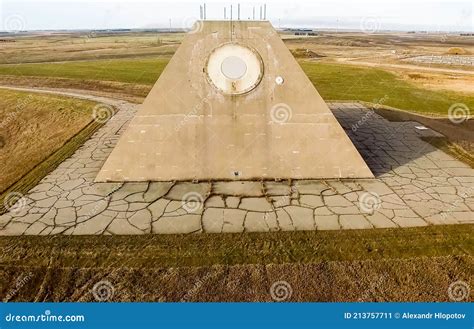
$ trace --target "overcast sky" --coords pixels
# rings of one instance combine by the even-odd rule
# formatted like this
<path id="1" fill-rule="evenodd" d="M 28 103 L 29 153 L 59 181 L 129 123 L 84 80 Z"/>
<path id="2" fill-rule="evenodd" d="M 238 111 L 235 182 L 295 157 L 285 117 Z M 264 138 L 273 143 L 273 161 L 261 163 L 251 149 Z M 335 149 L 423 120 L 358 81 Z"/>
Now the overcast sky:
<path id="1" fill-rule="evenodd" d="M 474 31 L 473 9 L 474 0 L 451 1 L 447 0 L 430 1 L 426 0 L 366 0 L 362 1 L 350 0 L 287 0 L 287 1 L 267 1 L 267 17 L 277 27 L 305 27 L 350 29 L 405 30 L 458 31 Z M 114 0 L 0 0 L 0 15 L 1 21 L 0 30 L 14 31 L 20 30 L 57 29 L 91 29 L 169 27 L 171 19 L 172 28 L 187 27 L 194 19 L 199 18 L 199 5 L 204 1 Z M 223 19 L 224 7 L 241 3 L 241 19 L 251 19 L 254 5 L 259 17 L 259 6 L 264 2 L 254 1 L 207 1 L 207 19 Z"/>

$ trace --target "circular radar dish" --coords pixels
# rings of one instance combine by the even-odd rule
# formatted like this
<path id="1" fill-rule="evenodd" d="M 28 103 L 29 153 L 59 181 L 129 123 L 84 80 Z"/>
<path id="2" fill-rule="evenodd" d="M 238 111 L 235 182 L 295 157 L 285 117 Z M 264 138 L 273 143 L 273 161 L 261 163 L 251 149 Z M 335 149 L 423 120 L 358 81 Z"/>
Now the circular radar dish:
<path id="1" fill-rule="evenodd" d="M 212 51 L 207 61 L 206 70 L 208 81 L 217 89 L 221 92 L 228 95 L 238 95 L 247 93 L 257 87 L 263 76 L 263 62 L 260 56 L 255 50 L 237 43 L 228 43 L 218 47 Z"/>

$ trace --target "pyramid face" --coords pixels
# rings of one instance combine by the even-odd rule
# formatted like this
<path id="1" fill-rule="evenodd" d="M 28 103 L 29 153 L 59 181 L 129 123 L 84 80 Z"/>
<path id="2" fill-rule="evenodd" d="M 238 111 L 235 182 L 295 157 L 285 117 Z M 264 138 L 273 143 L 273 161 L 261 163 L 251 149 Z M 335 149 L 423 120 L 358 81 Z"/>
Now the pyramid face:
<path id="1" fill-rule="evenodd" d="M 117 181 L 225 180 L 273 179 L 370 178 L 374 176 L 315 88 L 300 67 L 269 22 L 257 21 L 205 21 L 196 23 L 194 30 L 188 34 L 132 120 L 96 178 L 98 182 Z"/>

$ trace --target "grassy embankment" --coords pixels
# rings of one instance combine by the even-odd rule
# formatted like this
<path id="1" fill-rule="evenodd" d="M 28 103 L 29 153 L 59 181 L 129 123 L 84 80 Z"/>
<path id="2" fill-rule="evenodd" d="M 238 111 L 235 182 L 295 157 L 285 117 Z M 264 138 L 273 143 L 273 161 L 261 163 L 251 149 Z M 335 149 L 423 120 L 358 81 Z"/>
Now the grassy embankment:
<path id="1" fill-rule="evenodd" d="M 111 236 L 0 237 L 0 300 L 10 295 L 9 300 L 22 301 L 93 301 L 91 290 L 94 284 L 103 280 L 109 281 L 115 288 L 114 301 L 239 301 L 243 300 L 272 301 L 268 290 L 275 281 L 289 282 L 293 290 L 292 301 L 449 301 L 447 290 L 451 283 L 461 279 L 471 284 L 474 271 L 473 253 L 474 249 L 473 225 L 452 225 L 419 228 L 337 231 L 289 232 L 230 234 Z M 16 281 L 27 282 L 14 291 Z"/>
<path id="2" fill-rule="evenodd" d="M 41 178 L 75 151 L 101 124 L 93 121 L 93 110 L 97 103 L 90 101 L 52 95 L 30 93 L 0 89 L 0 139 L 1 144 L 0 153 L 0 162 L 2 166 L 0 180 L 0 206 L 7 192 L 12 191 L 24 193 L 38 182 Z"/>

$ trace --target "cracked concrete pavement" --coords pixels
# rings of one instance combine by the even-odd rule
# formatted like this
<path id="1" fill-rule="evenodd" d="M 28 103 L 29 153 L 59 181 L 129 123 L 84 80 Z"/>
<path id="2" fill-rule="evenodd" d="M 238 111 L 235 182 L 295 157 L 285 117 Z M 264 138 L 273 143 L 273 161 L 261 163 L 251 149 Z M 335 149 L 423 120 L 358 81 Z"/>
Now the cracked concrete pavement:
<path id="1" fill-rule="evenodd" d="M 351 103 L 332 103 L 330 107 L 373 172 L 377 179 L 356 180 L 239 181 L 119 183 L 94 183 L 94 179 L 136 111 L 136 105 L 121 101 L 111 101 L 119 108 L 119 112 L 70 157 L 32 189 L 5 214 L 0 217 L 0 235 L 48 235 L 63 234 L 86 235 L 92 234 L 121 235 L 146 234 L 244 232 L 388 228 L 451 224 L 474 223 L 474 170 L 468 166 L 421 140 L 420 137 L 440 136 L 430 129 L 419 129 L 420 124 L 413 122 L 390 122 L 359 104 Z"/>

